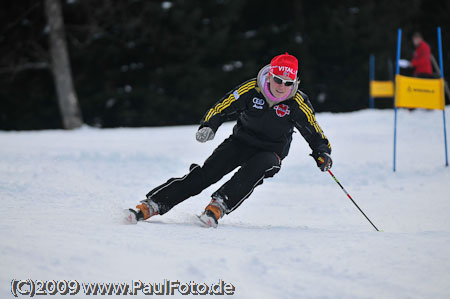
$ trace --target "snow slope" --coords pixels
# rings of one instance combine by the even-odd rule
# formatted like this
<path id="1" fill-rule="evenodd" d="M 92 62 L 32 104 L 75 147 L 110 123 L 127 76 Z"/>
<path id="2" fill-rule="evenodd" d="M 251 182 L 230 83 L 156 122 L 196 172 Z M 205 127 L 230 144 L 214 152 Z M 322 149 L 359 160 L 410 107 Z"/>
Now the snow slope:
<path id="1" fill-rule="evenodd" d="M 0 298 L 11 298 L 10 284 L 12 279 L 55 280 L 76 280 L 80 282 L 161 282 L 165 279 L 212 284 L 222 280 L 235 285 L 236 291 L 232 298 L 450 298 L 450 168 L 444 167 L 444 156 L 441 111 L 399 112 L 398 173 L 392 173 L 393 111 L 366 111 L 342 114 L 320 114 L 316 117 L 333 145 L 334 173 L 355 200 L 382 232 L 375 231 L 327 173 L 321 173 L 308 155 L 310 151 L 300 134 L 295 135 L 290 154 L 284 161 L 280 173 L 257 188 L 253 194 L 239 209 L 222 219 L 218 229 L 201 228 L 194 224 L 193 215 L 201 212 L 218 184 L 177 206 L 167 214 L 133 226 L 121 224 L 121 209 L 134 206 L 150 189 L 172 177 L 185 175 L 191 162 L 201 163 L 231 131 L 232 124 L 222 125 L 214 141 L 204 144 L 197 143 L 194 137 L 197 126 L 104 130 L 88 128 L 72 131 L 0 132 Z M 77 296 L 69 296 L 75 298 L 84 296 L 81 290 Z"/>

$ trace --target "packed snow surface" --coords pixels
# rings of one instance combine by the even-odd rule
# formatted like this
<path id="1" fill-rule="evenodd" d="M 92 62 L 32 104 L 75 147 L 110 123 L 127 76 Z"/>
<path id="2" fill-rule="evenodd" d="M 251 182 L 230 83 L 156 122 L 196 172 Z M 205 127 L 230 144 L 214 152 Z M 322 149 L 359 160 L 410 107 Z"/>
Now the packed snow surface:
<path id="1" fill-rule="evenodd" d="M 280 171 L 274 178 L 266 180 L 237 210 L 222 219 L 217 229 L 199 227 L 194 219 L 210 200 L 210 196 L 230 175 L 197 196 L 187 200 L 166 214 L 135 225 L 122 224 L 121 209 L 135 206 L 149 190 L 173 177 L 180 177 L 187 173 L 191 163 L 202 163 L 220 142 L 231 133 L 232 123 L 223 124 L 213 141 L 201 145 L 195 139 L 196 126 L 128 129 L 106 129 L 84 128 L 72 131 L 0 132 L 0 298 L 12 298 L 11 281 L 30 279 L 34 281 L 123 282 L 161 283 L 165 280 L 213 284 L 221 280 L 236 287 L 232 298 L 450 298 L 450 168 L 445 166 L 442 111 L 399 111 L 397 173 L 392 172 L 393 111 L 368 110 L 353 113 L 333 114 L 318 114 L 317 119 L 332 144 L 333 172 L 361 208 L 382 232 L 377 232 L 351 202 L 329 174 L 320 172 L 309 154 L 310 150 L 300 134 L 295 134 L 291 150 Z M 64 296 L 73 298 L 85 296 L 82 288 L 76 296 Z M 142 292 L 131 298 L 146 297 Z"/>

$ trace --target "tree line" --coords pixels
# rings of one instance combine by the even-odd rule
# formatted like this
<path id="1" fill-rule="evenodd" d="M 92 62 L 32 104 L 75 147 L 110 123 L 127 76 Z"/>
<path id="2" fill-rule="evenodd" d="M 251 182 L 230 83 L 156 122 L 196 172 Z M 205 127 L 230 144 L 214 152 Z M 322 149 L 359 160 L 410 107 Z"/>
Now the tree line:
<path id="1" fill-rule="evenodd" d="M 82 123 L 63 119 L 61 112 L 79 116 L 83 123 L 98 127 L 183 125 L 197 123 L 208 108 L 233 87 L 252 77 L 276 55 L 286 52 L 299 57 L 300 86 L 310 97 L 317 111 L 342 112 L 368 108 L 369 55 L 373 53 L 376 57 L 376 75 L 378 79 L 389 79 L 389 64 L 394 61 L 397 29 L 402 28 L 404 33 L 402 57 L 411 58 L 414 49 L 409 37 L 415 31 L 421 31 L 437 55 L 436 26 L 441 26 L 443 31 L 444 65 L 450 65 L 450 29 L 449 22 L 450 4 L 446 1 L 427 1 L 423 0 L 401 1 L 374 0 L 360 1 L 299 1 L 289 0 L 272 3 L 250 0 L 216 0 L 212 1 L 188 0 L 159 1 L 139 0 L 17 0 L 2 2 L 0 12 L 0 129 L 17 130 L 77 127 Z M 54 59 L 65 55 L 54 47 L 58 39 L 64 41 L 67 52 L 67 61 Z M 58 11 L 50 5 L 59 5 L 63 31 L 54 29 Z M 377 102 L 378 107 L 392 107 L 392 100 Z M 67 82 L 64 69 L 69 72 L 72 83 Z M 68 92 L 73 85 L 73 95 Z"/>

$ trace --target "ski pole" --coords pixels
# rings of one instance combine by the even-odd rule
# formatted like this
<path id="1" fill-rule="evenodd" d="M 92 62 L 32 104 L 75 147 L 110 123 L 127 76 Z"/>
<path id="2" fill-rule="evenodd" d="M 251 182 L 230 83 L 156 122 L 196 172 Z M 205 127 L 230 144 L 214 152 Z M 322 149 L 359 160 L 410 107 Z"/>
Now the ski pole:
<path id="1" fill-rule="evenodd" d="M 376 230 L 376 231 L 380 231 L 379 230 L 366 215 L 355 202 L 349 194 L 341 184 L 331 171 L 332 170 L 328 170 L 328 172 L 336 182 L 341 188 L 348 197 L 359 210 L 365 217 Z"/>

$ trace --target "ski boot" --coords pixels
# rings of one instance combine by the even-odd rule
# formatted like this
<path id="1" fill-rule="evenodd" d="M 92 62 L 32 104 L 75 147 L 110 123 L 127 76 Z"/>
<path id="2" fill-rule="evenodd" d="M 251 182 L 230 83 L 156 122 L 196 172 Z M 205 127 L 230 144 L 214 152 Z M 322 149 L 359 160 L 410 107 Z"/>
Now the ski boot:
<path id="1" fill-rule="evenodd" d="M 155 215 L 159 215 L 159 209 L 158 205 L 154 201 L 149 198 L 145 200 L 142 200 L 140 204 L 136 206 L 137 210 L 131 209 L 131 208 L 125 211 L 125 218 L 126 222 L 133 224 L 135 224 L 139 221 L 141 221 L 146 220 Z"/>
<path id="2" fill-rule="evenodd" d="M 203 213 L 199 216 L 198 217 L 201 222 L 207 227 L 212 227 L 216 228 L 218 225 L 218 219 L 222 218 L 224 216 L 226 209 L 226 205 L 221 197 L 215 197 L 217 198 L 212 198 L 211 202 L 207 205 Z"/>

